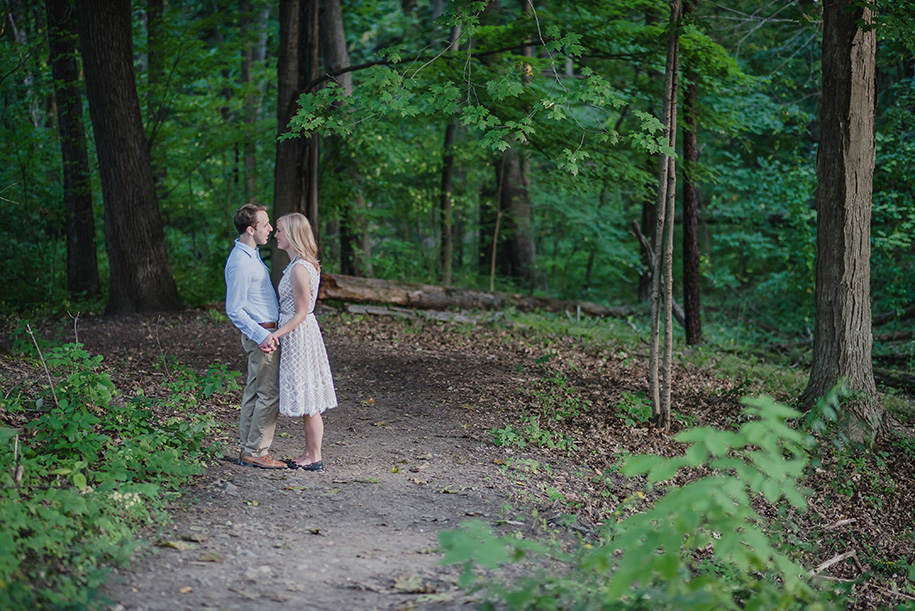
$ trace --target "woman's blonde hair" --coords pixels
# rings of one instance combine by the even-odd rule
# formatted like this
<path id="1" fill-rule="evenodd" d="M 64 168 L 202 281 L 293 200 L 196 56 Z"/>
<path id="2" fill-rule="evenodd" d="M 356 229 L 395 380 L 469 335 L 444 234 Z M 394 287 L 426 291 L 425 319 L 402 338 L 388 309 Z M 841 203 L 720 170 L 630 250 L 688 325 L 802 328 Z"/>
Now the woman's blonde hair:
<path id="1" fill-rule="evenodd" d="M 277 224 L 282 223 L 286 232 L 286 236 L 293 249 L 299 257 L 313 264 L 320 273 L 320 264 L 317 254 L 317 244 L 310 224 L 307 218 L 301 213 L 294 212 L 282 216 L 277 220 Z"/>

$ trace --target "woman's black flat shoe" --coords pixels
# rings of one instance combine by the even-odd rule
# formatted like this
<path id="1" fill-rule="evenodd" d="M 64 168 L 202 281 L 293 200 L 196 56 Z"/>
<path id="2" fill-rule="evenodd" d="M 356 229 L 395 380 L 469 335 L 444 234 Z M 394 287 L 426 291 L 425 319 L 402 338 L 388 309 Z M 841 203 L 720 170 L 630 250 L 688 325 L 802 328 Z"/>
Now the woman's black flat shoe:
<path id="1" fill-rule="evenodd" d="M 323 461 L 318 461 L 304 465 L 298 465 L 296 469 L 302 470 L 319 472 L 324 470 Z"/>

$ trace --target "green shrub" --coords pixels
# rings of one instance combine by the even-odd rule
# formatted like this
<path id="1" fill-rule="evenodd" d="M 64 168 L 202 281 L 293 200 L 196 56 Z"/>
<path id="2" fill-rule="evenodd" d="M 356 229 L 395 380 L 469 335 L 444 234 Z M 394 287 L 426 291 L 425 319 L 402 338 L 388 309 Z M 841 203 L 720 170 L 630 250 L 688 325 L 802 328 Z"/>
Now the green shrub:
<path id="1" fill-rule="evenodd" d="M 650 455 L 628 457 L 622 471 L 628 475 L 646 474 L 649 482 L 665 482 L 684 469 L 698 469 L 709 474 L 684 485 L 671 488 L 645 511 L 634 511 L 646 496 L 640 492 L 617 509 L 618 521 L 607 521 L 596 544 L 583 544 L 571 555 L 513 537 L 495 537 L 482 522 L 464 524 L 459 530 L 442 532 L 439 538 L 445 563 L 465 565 L 461 584 L 466 587 L 477 581 L 472 567 L 493 568 L 523 559 L 536 560 L 546 555 L 551 562 L 563 562 L 567 570 L 535 571 L 510 582 L 482 580 L 491 602 L 498 601 L 498 608 L 538 610 L 555 609 L 603 610 L 616 609 L 823 609 L 829 602 L 807 582 L 807 574 L 768 533 L 765 523 L 752 504 L 759 497 L 774 505 L 806 509 L 805 493 L 799 482 L 808 461 L 809 436 L 788 426 L 785 421 L 799 417 L 799 413 L 768 398 L 744 399 L 748 420 L 735 432 L 703 427 L 683 431 L 675 439 L 690 445 L 683 456 L 668 458 Z"/>
<path id="2" fill-rule="evenodd" d="M 166 502 L 176 497 L 182 483 L 203 470 L 203 462 L 214 448 L 207 447 L 207 433 L 216 425 L 210 416 L 175 410 L 185 405 L 176 395 L 157 402 L 141 394 L 126 402 L 116 402 L 117 392 L 109 375 L 100 368 L 102 357 L 89 355 L 79 343 L 51 349 L 45 359 L 58 382 L 34 402 L 21 394 L 0 399 L 0 408 L 16 413 L 37 406 L 46 410 L 27 424 L 24 431 L 0 428 L 0 608 L 98 608 L 104 605 L 97 593 L 106 576 L 106 567 L 127 562 L 138 545 L 134 537 L 137 528 L 160 516 Z M 217 367 L 209 373 L 211 379 L 220 371 Z M 222 385 L 233 381 L 230 375 Z M 202 395 L 206 390 L 194 387 Z"/>

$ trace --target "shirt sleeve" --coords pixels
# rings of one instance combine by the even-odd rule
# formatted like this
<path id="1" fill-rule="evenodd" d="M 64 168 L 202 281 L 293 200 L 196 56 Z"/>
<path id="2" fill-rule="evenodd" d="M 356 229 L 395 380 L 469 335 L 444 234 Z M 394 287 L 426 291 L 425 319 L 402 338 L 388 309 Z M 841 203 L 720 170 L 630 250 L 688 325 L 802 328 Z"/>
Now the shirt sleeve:
<path id="1" fill-rule="evenodd" d="M 269 331 L 260 326 L 249 314 L 244 307 L 250 286 L 249 275 L 236 257 L 230 257 L 225 269 L 225 277 L 227 289 L 226 298 L 226 313 L 228 317 L 237 328 L 250 339 L 260 344 L 268 337 Z"/>

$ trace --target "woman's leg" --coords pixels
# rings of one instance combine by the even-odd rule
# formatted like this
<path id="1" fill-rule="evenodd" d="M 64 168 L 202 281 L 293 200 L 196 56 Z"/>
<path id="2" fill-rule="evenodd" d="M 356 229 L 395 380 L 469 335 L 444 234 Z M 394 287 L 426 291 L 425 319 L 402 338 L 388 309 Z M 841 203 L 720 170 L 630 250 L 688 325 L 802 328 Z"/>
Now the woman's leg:
<path id="1" fill-rule="evenodd" d="M 304 430 L 306 441 L 304 452 L 295 462 L 301 465 L 322 461 L 322 446 L 324 427 L 321 413 L 310 416 L 307 415 L 303 417 Z"/>

